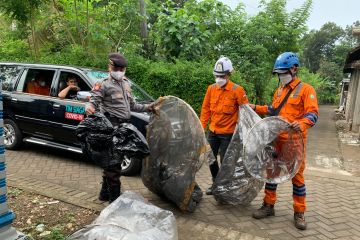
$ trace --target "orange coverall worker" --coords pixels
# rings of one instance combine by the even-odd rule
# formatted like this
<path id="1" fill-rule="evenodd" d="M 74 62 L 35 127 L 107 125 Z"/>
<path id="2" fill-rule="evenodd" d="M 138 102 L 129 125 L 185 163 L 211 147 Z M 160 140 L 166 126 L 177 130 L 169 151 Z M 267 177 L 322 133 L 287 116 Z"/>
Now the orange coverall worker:
<path id="1" fill-rule="evenodd" d="M 50 87 L 48 86 L 40 86 L 37 82 L 33 81 L 28 83 L 25 91 L 28 93 L 37 94 L 42 95 L 49 96 L 50 91 Z"/>
<path id="2" fill-rule="evenodd" d="M 209 86 L 204 99 L 200 118 L 201 124 L 205 130 L 210 119 L 208 140 L 215 157 L 218 155 L 218 151 L 220 150 L 220 161 L 222 162 L 224 156 L 227 148 L 230 142 L 238 120 L 238 107 L 243 104 L 248 104 L 248 99 L 245 91 L 242 87 L 237 85 L 229 80 L 225 86 L 221 87 L 216 83 Z M 214 180 L 219 170 L 219 166 L 216 160 L 214 164 L 210 164 L 210 170 Z"/>
<path id="3" fill-rule="evenodd" d="M 304 158 L 296 175 L 292 178 L 293 190 L 293 206 L 295 212 L 305 212 L 306 208 L 306 203 L 305 199 L 306 195 L 306 191 L 304 177 L 303 173 L 305 168 L 305 150 L 307 134 L 307 129 L 313 126 L 317 121 L 319 113 L 318 112 L 318 105 L 316 93 L 313 87 L 308 84 L 301 82 L 299 78 L 296 78 L 286 85 L 278 88 L 274 95 L 272 105 L 266 106 L 262 106 L 256 105 L 255 110 L 259 115 L 274 115 L 275 109 L 278 107 L 289 91 L 292 91 L 287 101 L 280 110 L 279 115 L 291 123 L 297 121 L 300 125 L 300 126 L 304 141 Z M 265 193 L 264 202 L 269 205 L 274 205 L 276 201 L 276 192 L 277 184 L 266 183 L 265 188 Z"/>

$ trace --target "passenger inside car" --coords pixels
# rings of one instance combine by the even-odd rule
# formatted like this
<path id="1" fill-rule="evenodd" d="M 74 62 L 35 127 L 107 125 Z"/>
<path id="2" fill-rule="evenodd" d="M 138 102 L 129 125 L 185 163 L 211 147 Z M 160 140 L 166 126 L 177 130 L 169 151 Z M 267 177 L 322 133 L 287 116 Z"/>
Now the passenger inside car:
<path id="1" fill-rule="evenodd" d="M 36 75 L 35 79 L 27 83 L 25 92 L 29 93 L 43 95 L 48 96 L 50 91 L 50 87 L 46 83 L 44 75 L 43 75 L 39 73 L 39 74 Z"/>
<path id="2" fill-rule="evenodd" d="M 80 89 L 78 86 L 78 81 L 76 77 L 77 76 L 71 75 L 70 74 L 67 78 L 66 82 L 67 86 L 62 90 L 59 92 L 58 97 L 62 98 L 71 99 L 76 99 L 77 93 Z"/>

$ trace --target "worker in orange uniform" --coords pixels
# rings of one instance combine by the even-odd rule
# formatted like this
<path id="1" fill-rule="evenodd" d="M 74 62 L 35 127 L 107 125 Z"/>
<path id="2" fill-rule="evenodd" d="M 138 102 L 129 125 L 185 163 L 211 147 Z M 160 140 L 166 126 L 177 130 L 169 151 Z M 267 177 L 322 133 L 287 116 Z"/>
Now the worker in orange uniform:
<path id="1" fill-rule="evenodd" d="M 222 163 L 224 156 L 233 135 L 238 118 L 238 110 L 240 105 L 249 103 L 244 89 L 241 86 L 237 85 L 230 80 L 231 73 L 233 70 L 232 62 L 226 57 L 221 57 L 216 63 L 214 67 L 213 73 L 215 77 L 215 83 L 209 86 L 208 88 L 203 102 L 200 120 L 205 130 L 210 119 L 210 122 L 208 136 L 208 141 L 216 158 L 219 152 L 220 155 L 220 162 Z M 219 165 L 217 160 L 209 166 L 211 172 L 213 183 L 219 171 Z M 213 185 L 206 192 L 207 195 L 212 195 Z"/>
<path id="2" fill-rule="evenodd" d="M 50 88 L 46 83 L 44 75 L 38 74 L 35 79 L 27 84 L 26 91 L 28 93 L 37 94 L 42 95 L 49 96 Z"/>
<path id="3" fill-rule="evenodd" d="M 277 74 L 281 84 L 275 93 L 272 104 L 268 106 L 250 105 L 258 114 L 262 115 L 279 116 L 287 120 L 296 131 L 301 131 L 304 139 L 304 144 L 306 144 L 307 131 L 310 127 L 314 126 L 318 118 L 318 105 L 316 93 L 313 87 L 308 84 L 301 82 L 297 75 L 300 64 L 297 55 L 291 52 L 285 52 L 276 59 L 273 71 L 273 74 Z M 307 226 L 304 215 L 306 208 L 306 191 L 304 179 L 305 159 L 305 147 L 304 150 L 304 158 L 296 175 L 292 178 L 293 192 L 294 224 L 297 229 L 305 230 Z M 276 199 L 276 194 L 277 184 L 266 183 L 265 188 L 265 195 L 262 207 L 253 213 L 254 218 L 259 219 L 275 215 L 274 206 Z"/>

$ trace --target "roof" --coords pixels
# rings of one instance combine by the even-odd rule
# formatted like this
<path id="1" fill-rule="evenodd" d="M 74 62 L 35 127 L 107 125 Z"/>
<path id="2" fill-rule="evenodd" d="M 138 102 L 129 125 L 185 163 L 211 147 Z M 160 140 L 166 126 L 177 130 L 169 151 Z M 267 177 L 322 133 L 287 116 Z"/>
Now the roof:
<path id="1" fill-rule="evenodd" d="M 358 46 L 350 51 L 347 56 L 343 71 L 345 73 L 349 73 L 354 69 L 360 69 L 360 46 Z"/>
<path id="2" fill-rule="evenodd" d="M 94 69 L 87 67 L 80 67 L 67 65 L 63 65 L 47 64 L 33 64 L 27 63 L 9 62 L 0 62 L 0 64 L 5 65 L 19 65 L 24 66 L 42 68 L 40 67 L 47 68 L 57 68 L 73 70 L 78 69 L 78 70 L 87 71 L 94 70 Z"/>

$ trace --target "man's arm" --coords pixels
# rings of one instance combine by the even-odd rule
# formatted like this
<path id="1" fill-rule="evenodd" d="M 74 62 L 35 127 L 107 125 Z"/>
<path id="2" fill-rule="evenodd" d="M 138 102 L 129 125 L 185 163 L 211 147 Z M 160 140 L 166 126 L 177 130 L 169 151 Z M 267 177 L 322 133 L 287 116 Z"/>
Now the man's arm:
<path id="1" fill-rule="evenodd" d="M 97 84 L 96 82 L 92 90 L 90 91 L 91 95 L 90 99 L 88 103 L 86 103 L 86 112 L 89 116 L 89 114 L 93 114 L 96 112 L 94 111 L 99 111 L 100 104 L 103 99 L 104 95 L 104 83 L 102 82 L 98 82 Z"/>
<path id="2" fill-rule="evenodd" d="M 249 103 L 245 90 L 241 87 L 239 86 L 236 93 L 237 93 L 237 102 L 239 106 L 244 105 L 242 104 L 247 104 Z"/>
<path id="3" fill-rule="evenodd" d="M 319 114 L 318 107 L 318 103 L 315 89 L 311 86 L 310 86 L 308 87 L 307 87 L 304 93 L 304 100 L 303 98 L 304 104 L 304 114 L 302 119 L 298 121 L 302 132 L 306 131 L 309 128 L 315 125 L 317 121 Z"/>
<path id="4" fill-rule="evenodd" d="M 274 110 L 273 104 L 267 105 L 256 105 L 250 104 L 250 105 L 254 110 L 257 114 L 262 115 L 268 115 L 273 116 L 274 114 L 275 108 Z M 273 99 L 273 103 L 274 101 L 276 96 L 279 90 L 278 88 L 277 90 L 274 94 Z"/>
<path id="5" fill-rule="evenodd" d="M 130 90 L 126 88 L 125 93 L 126 94 L 128 95 L 123 97 L 127 97 L 129 100 L 130 110 L 134 111 L 135 112 L 143 112 L 150 111 L 150 104 L 140 104 L 136 103 L 132 94 Z"/>
<path id="6" fill-rule="evenodd" d="M 202 108 L 201 112 L 200 119 L 203 129 L 206 129 L 208 122 L 211 116 L 210 106 L 211 90 L 212 85 L 210 85 L 207 90 L 203 101 Z"/>

